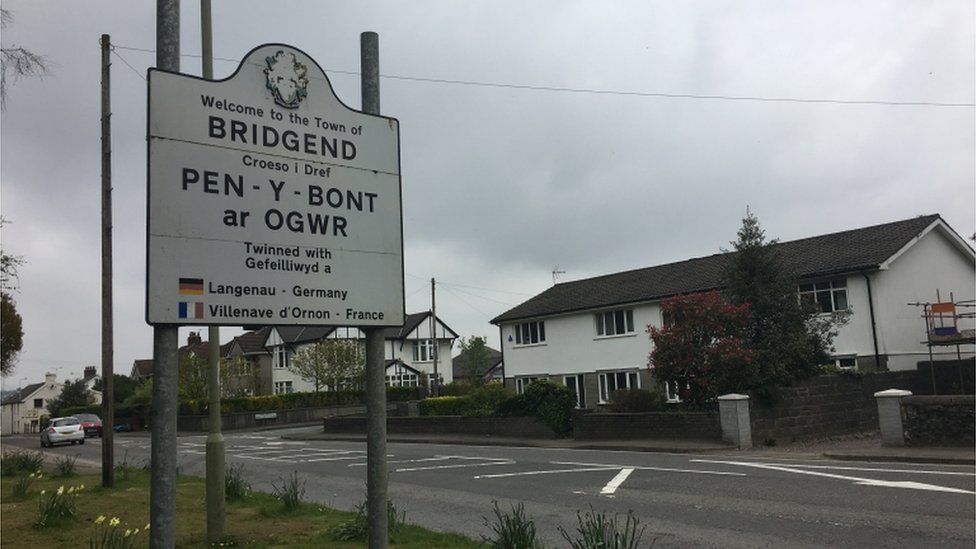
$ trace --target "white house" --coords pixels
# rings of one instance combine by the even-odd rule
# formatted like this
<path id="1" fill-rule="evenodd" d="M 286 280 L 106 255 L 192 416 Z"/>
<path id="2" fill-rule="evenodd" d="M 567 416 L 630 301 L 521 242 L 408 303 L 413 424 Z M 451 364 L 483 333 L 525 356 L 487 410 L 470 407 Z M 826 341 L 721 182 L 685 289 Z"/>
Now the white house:
<path id="1" fill-rule="evenodd" d="M 48 415 L 47 404 L 61 393 L 64 384 L 56 381 L 56 374 L 49 373 L 44 376 L 46 381 L 25 386 L 3 400 L 0 409 L 0 433 L 5 434 L 38 433 L 40 426 L 40 417 Z"/>
<path id="2" fill-rule="evenodd" d="M 815 301 L 823 313 L 848 312 L 848 321 L 834 341 L 834 361 L 839 367 L 869 370 L 908 370 L 929 357 L 922 309 L 908 303 L 935 302 L 938 290 L 943 301 L 973 300 L 976 289 L 976 256 L 973 249 L 936 214 L 875 226 L 775 244 L 784 266 L 800 278 L 799 298 Z M 723 270 L 732 254 L 726 253 L 586 279 L 560 283 L 491 320 L 499 326 L 506 373 L 506 384 L 521 392 L 527 383 L 540 378 L 552 378 L 576 390 L 580 406 L 591 407 L 605 402 L 615 389 L 644 387 L 654 381 L 647 366 L 651 346 L 646 327 L 663 325 L 659 302 L 670 296 L 721 289 Z M 957 347 L 933 347 L 934 358 L 956 359 Z M 973 330 L 973 319 L 961 319 L 960 329 Z M 962 347 L 962 357 L 973 357 L 973 345 Z"/>
<path id="3" fill-rule="evenodd" d="M 458 335 L 438 318 L 434 322 L 429 311 L 407 315 L 404 326 L 384 329 L 387 386 L 419 386 L 422 376 L 426 376 L 428 385 L 436 380 L 442 384 L 449 383 L 453 380 L 452 371 L 451 348 Z M 271 355 L 271 386 L 274 394 L 315 390 L 312 381 L 305 379 L 288 367 L 292 357 L 302 347 L 327 339 L 345 339 L 364 340 L 365 336 L 359 328 L 336 327 L 302 327 L 278 326 L 269 328 L 263 346 Z"/>

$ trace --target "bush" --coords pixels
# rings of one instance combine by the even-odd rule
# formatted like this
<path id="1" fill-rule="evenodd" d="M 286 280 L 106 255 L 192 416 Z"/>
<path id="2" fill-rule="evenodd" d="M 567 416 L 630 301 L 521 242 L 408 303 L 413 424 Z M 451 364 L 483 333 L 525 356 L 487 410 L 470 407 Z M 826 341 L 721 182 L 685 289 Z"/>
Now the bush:
<path id="1" fill-rule="evenodd" d="M 478 386 L 466 383 L 458 382 L 454 382 L 440 386 L 439 391 L 440 396 L 464 396 L 468 395 L 477 389 Z"/>
<path id="2" fill-rule="evenodd" d="M 500 510 L 497 501 L 493 501 L 493 520 L 483 516 L 484 525 L 492 531 L 492 537 L 481 536 L 483 541 L 488 547 L 495 549 L 542 549 L 543 545 L 537 538 L 534 522 L 526 518 L 523 503 L 518 503 L 512 507 L 511 513 L 505 513 Z"/>
<path id="3" fill-rule="evenodd" d="M 530 384 L 522 395 L 517 395 L 506 400 L 499 406 L 499 415 L 510 416 L 525 416 L 534 417 L 541 421 L 558 434 L 565 434 L 571 431 L 571 416 L 576 403 L 575 394 L 567 387 L 548 380 L 539 380 Z"/>
<path id="4" fill-rule="evenodd" d="M 510 390 L 505 388 L 503 384 L 497 383 L 488 383 L 476 388 L 467 395 L 467 410 L 465 410 L 464 415 L 478 417 L 488 417 L 497 415 L 500 408 L 505 401 L 514 397 L 514 393 Z"/>
<path id="5" fill-rule="evenodd" d="M 35 472 L 33 472 L 28 475 L 23 474 L 19 476 L 14 486 L 13 493 L 13 499 L 22 499 L 26 497 L 30 490 L 31 483 L 36 480 L 40 480 L 44 477 L 42 472 L 40 469 Z"/>
<path id="6" fill-rule="evenodd" d="M 446 396 L 423 399 L 419 404 L 419 412 L 421 416 L 463 415 L 467 409 L 469 397 Z"/>
<path id="7" fill-rule="evenodd" d="M 666 396 L 663 391 L 658 386 L 652 390 L 640 389 L 621 389 L 612 393 L 610 399 L 609 409 L 614 412 L 645 412 L 660 411 L 664 409 L 666 405 Z"/>

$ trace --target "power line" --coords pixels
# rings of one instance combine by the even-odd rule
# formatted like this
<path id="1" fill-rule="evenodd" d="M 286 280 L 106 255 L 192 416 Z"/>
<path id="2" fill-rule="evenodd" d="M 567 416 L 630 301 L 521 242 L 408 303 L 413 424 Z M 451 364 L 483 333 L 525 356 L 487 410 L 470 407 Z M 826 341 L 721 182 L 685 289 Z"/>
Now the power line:
<path id="1" fill-rule="evenodd" d="M 474 310 L 482 315 L 487 317 L 491 316 L 478 308 L 457 294 L 452 290 L 448 287 L 442 286 L 444 290 L 445 290 L 463 303 L 467 305 Z"/>
<path id="2" fill-rule="evenodd" d="M 673 93 L 587 88 L 580 88 L 519 84 L 496 82 L 435 78 L 401 75 L 381 74 L 379 78 L 429 83 L 518 90 L 599 95 L 643 97 L 656 98 L 784 103 L 858 105 L 904 106 L 963 108 L 976 107 L 976 103 L 921 101 L 908 101 L 812 98 L 741 95 Z M 121 49 L 156 54 L 155 50 L 115 45 L 116 49 Z M 359 75 L 359 71 L 346 71 L 328 68 L 327 72 L 348 75 Z M 214 57 L 215 60 L 237 63 L 241 60 Z M 182 57 L 200 58 L 198 54 L 181 54 Z"/>
<path id="3" fill-rule="evenodd" d="M 489 301 L 508 307 L 514 306 L 510 303 L 505 302 L 488 297 L 476 294 L 471 292 L 465 291 L 460 288 L 454 288 L 458 291 L 466 295 L 473 297 L 479 298 L 484 300 Z M 451 285 L 447 285 L 446 287 Z"/>

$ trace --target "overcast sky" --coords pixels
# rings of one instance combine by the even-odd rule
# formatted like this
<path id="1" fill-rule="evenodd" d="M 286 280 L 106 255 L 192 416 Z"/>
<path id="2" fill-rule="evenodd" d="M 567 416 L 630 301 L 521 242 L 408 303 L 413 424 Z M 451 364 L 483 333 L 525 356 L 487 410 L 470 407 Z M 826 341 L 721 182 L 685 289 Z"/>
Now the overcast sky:
<path id="1" fill-rule="evenodd" d="M 382 112 L 400 119 L 407 311 L 429 309 L 429 278 L 438 278 L 438 315 L 461 336 L 485 335 L 496 349 L 499 335 L 489 319 L 550 286 L 557 264 L 563 281 L 712 254 L 732 241 L 748 204 L 771 237 L 787 240 L 935 213 L 966 237 L 976 232 L 976 33 L 973 1 L 649 2 L 566 1 L 262 2 L 215 0 L 214 9 L 215 78 L 228 77 L 241 57 L 260 43 L 284 42 L 308 52 L 327 72 L 341 100 L 359 107 L 359 32 L 379 32 Z M 100 274 L 99 35 L 107 32 L 117 47 L 112 66 L 116 372 L 128 373 L 134 359 L 152 357 L 152 329 L 145 324 L 146 71 L 155 61 L 155 2 L 3 1 L 15 20 L 2 32 L 2 47 L 22 46 L 49 58 L 50 76 L 13 82 L 2 118 L 0 173 L 4 252 L 24 256 L 16 299 L 24 324 L 24 345 L 16 372 L 3 380 L 4 389 L 36 381 L 48 370 L 62 378 L 79 376 L 85 365 L 100 365 Z M 182 2 L 182 72 L 200 74 L 199 2 Z M 652 94 L 835 100 L 839 103 L 660 97 Z M 545 90 L 422 81 L 403 77 L 550 88 Z M 965 106 L 853 104 L 844 101 L 917 102 Z M 551 88 L 624 92 L 582 93 Z M 225 328 L 226 339 L 241 332 Z"/>

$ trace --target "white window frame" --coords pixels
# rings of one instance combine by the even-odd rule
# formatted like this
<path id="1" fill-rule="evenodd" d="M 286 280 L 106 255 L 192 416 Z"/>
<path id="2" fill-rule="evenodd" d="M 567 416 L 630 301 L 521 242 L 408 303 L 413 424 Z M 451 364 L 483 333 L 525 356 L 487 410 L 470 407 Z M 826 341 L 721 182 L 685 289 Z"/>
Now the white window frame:
<path id="1" fill-rule="evenodd" d="M 516 394 L 523 394 L 528 386 L 532 383 L 541 379 L 545 379 L 545 376 L 532 375 L 534 376 L 520 376 L 515 378 Z"/>
<path id="2" fill-rule="evenodd" d="M 600 405 L 609 403 L 610 394 L 614 391 L 621 389 L 640 389 L 640 381 L 639 368 L 633 368 L 629 369 L 624 369 L 598 372 L 598 397 Z M 624 383 L 621 387 L 620 383 L 621 379 Z M 612 390 L 609 385 L 613 385 Z"/>
<path id="3" fill-rule="evenodd" d="M 672 380 L 663 382 L 664 390 L 666 398 L 666 403 L 671 404 L 678 404 L 682 402 L 680 395 L 680 386 L 678 380 Z M 686 384 L 686 389 L 690 387 Z"/>
<path id="4" fill-rule="evenodd" d="M 584 374 L 571 374 L 562 376 L 563 384 L 568 388 L 570 388 L 568 381 L 571 378 L 575 379 L 575 386 L 577 390 L 574 393 L 574 398 L 576 402 L 576 408 L 579 409 L 585 408 L 586 404 L 585 399 Z"/>
<path id="5" fill-rule="evenodd" d="M 857 355 L 837 355 L 831 357 L 831 363 L 840 370 L 849 371 L 855 371 L 858 369 L 857 360 Z"/>
<path id="6" fill-rule="evenodd" d="M 286 346 L 274 346 L 272 350 L 273 364 L 273 368 L 278 369 L 285 369 L 288 367 L 290 354 Z"/>
<path id="7" fill-rule="evenodd" d="M 627 309 L 617 309 L 598 312 L 594 316 L 595 329 L 597 338 L 617 337 L 636 334 L 632 307 Z"/>
<path id="8" fill-rule="evenodd" d="M 433 362 L 434 346 L 434 340 L 431 339 L 415 340 L 413 346 L 413 362 Z"/>
<path id="9" fill-rule="evenodd" d="M 415 374 L 411 372 L 406 372 L 399 374 L 395 374 L 386 376 L 386 385 L 389 387 L 418 387 L 419 383 L 419 377 Z"/>
<path id="10" fill-rule="evenodd" d="M 279 381 L 274 382 L 274 394 L 289 394 L 294 392 L 294 388 L 293 381 L 289 380 Z"/>
<path id="11" fill-rule="evenodd" d="M 515 346 L 541 345 L 546 343 L 545 321 L 530 321 L 521 323 L 514 324 L 515 338 Z"/>
<path id="12" fill-rule="evenodd" d="M 806 302 L 814 304 L 818 312 L 823 314 L 848 311 L 850 307 L 847 290 L 847 280 L 843 277 L 817 280 L 801 283 L 798 288 L 798 295 L 801 303 Z M 838 296 L 842 296 L 843 307 L 838 306 L 838 302 L 842 300 Z M 828 306 L 826 310 L 823 305 Z"/>

